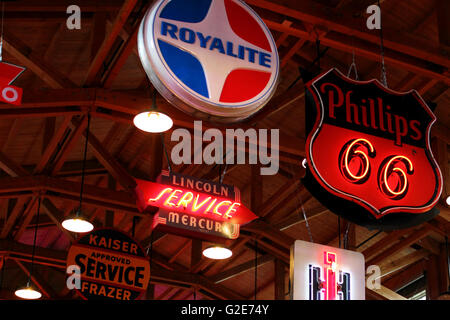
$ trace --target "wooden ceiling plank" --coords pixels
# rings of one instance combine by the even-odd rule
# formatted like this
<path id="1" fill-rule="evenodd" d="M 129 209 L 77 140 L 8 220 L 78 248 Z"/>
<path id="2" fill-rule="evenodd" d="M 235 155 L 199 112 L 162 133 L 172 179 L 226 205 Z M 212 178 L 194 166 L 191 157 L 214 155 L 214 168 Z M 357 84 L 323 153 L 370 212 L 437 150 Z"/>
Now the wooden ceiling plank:
<path id="1" fill-rule="evenodd" d="M 410 246 L 423 238 L 427 236 L 431 233 L 432 229 L 426 225 L 417 231 L 415 231 L 410 235 L 404 239 L 390 247 L 390 248 L 382 252 L 377 256 L 366 261 L 367 264 L 378 264 L 387 258 Z"/>
<path id="2" fill-rule="evenodd" d="M 70 241 L 72 243 L 75 239 L 72 233 L 62 227 L 62 224 L 61 224 L 64 219 L 64 212 L 60 211 L 51 201 L 50 199 L 46 198 L 45 197 L 42 201 L 42 205 L 46 210 L 45 212 L 50 218 L 57 226 L 59 230 L 63 232 Z"/>
<path id="3" fill-rule="evenodd" d="M 4 239 L 7 238 L 10 232 L 15 224 L 16 221 L 24 208 L 25 204 L 32 198 L 26 197 L 19 197 L 14 207 L 4 225 L 0 234 L 0 239 Z"/>
<path id="4" fill-rule="evenodd" d="M 384 262 L 380 264 L 381 273 L 380 277 L 384 277 L 399 270 L 402 270 L 411 265 L 427 257 L 430 253 L 425 249 L 421 249 L 402 257 L 395 260 L 394 261 Z"/>
<path id="5" fill-rule="evenodd" d="M 367 289 L 377 295 L 379 295 L 383 297 L 388 300 L 408 300 L 408 299 L 402 296 L 386 287 L 382 285 L 381 284 L 380 289 L 371 289 L 367 288 Z"/>
<path id="6" fill-rule="evenodd" d="M 35 168 L 32 174 L 38 174 L 42 172 L 48 163 L 51 157 L 55 152 L 57 147 L 64 135 L 69 126 L 72 116 L 64 116 L 63 120 L 57 131 L 55 132 L 50 140 L 46 145 L 45 151 L 43 153 L 39 162 Z"/>
<path id="7" fill-rule="evenodd" d="M 192 240 L 191 239 L 187 239 L 179 248 L 178 247 L 175 251 L 171 256 L 169 260 L 169 263 L 173 263 L 181 253 L 183 253 L 191 244 Z"/>
<path id="8" fill-rule="evenodd" d="M 34 194 L 32 198 L 28 204 L 27 205 L 22 215 L 22 220 L 18 222 L 20 223 L 18 230 L 14 233 L 13 238 L 14 240 L 19 241 L 26 230 L 32 219 L 36 213 L 34 209 L 37 204 L 39 196 L 40 195 Z"/>
<path id="9" fill-rule="evenodd" d="M 67 78 L 57 72 L 44 63 L 42 57 L 36 56 L 34 52 L 22 43 L 15 37 L 9 34 L 4 34 L 4 49 L 9 53 L 19 60 L 20 63 L 28 68 L 52 88 L 60 88 L 75 87 L 76 85 L 71 81 Z"/>
<path id="10" fill-rule="evenodd" d="M 106 37 L 103 42 L 95 57 L 90 65 L 85 82 L 84 80 L 85 85 L 90 86 L 95 82 L 98 75 L 108 54 L 113 46 L 120 32 L 124 26 L 128 18 L 135 6 L 138 0 L 126 0 L 123 4 L 114 22 L 110 33 Z"/>
<path id="11" fill-rule="evenodd" d="M 278 39 L 276 40 L 276 44 L 277 48 L 281 48 L 280 47 L 283 43 L 289 36 L 289 34 L 287 33 L 282 33 Z M 288 27 L 292 25 L 292 22 L 288 20 L 284 20 L 282 23 L 283 26 L 287 26 Z"/>
<path id="12" fill-rule="evenodd" d="M 78 124 L 73 131 L 65 144 L 62 148 L 61 152 L 60 152 L 56 161 L 52 167 L 51 175 L 56 175 L 62 167 L 67 158 L 76 145 L 80 138 L 87 125 L 87 116 L 83 116 L 82 120 Z"/>
<path id="13" fill-rule="evenodd" d="M 136 48 L 137 41 L 137 37 L 140 27 L 140 23 L 136 23 L 131 34 L 130 34 L 123 47 L 119 55 L 115 60 L 112 66 L 109 70 L 103 82 L 103 88 L 110 88 L 112 85 L 115 79 L 118 75 L 120 71 L 125 64 L 128 58 L 133 52 Z M 142 9 L 137 18 L 137 21 L 140 21 L 147 11 L 147 9 L 151 2 L 147 2 Z"/>
<path id="14" fill-rule="evenodd" d="M 172 293 L 178 289 L 179 288 L 169 287 L 157 297 L 156 296 L 155 300 L 163 300 L 171 295 Z"/>
<path id="15" fill-rule="evenodd" d="M 377 45 L 379 44 L 379 38 L 378 34 L 370 33 L 365 26 L 365 19 L 355 19 L 349 12 L 340 12 L 334 9 L 329 8 L 316 2 L 297 2 L 280 1 L 254 0 L 247 0 L 248 4 L 269 10 L 316 26 L 318 25 L 334 31 L 361 39 Z M 385 47 L 426 61 L 430 61 L 448 68 L 450 67 L 450 60 L 429 40 L 407 33 L 397 31 L 397 32 L 388 33 L 384 35 L 384 43 Z"/>
<path id="16" fill-rule="evenodd" d="M 439 42 L 442 48 L 447 50 L 450 49 L 450 2 L 446 0 L 436 0 L 437 16 Z"/>
<path id="17" fill-rule="evenodd" d="M 401 229 L 403 230 L 399 230 L 393 231 L 391 232 L 381 239 L 369 247 L 362 251 L 362 253 L 365 257 L 366 261 L 373 257 L 375 255 L 381 250 L 385 249 L 397 242 L 399 238 L 411 232 L 411 229 Z"/>
<path id="18" fill-rule="evenodd" d="M 132 190 L 136 187 L 136 183 L 134 179 L 120 163 L 111 155 L 97 138 L 90 132 L 88 142 L 92 149 L 91 149 L 95 156 L 99 161 L 114 178 L 115 180 L 128 190 Z M 82 133 L 85 137 L 86 132 Z"/>
<path id="19" fill-rule="evenodd" d="M 303 39 L 299 39 L 290 49 L 282 59 L 280 64 L 282 68 L 286 65 L 293 56 L 303 47 L 307 40 Z"/>
<path id="20" fill-rule="evenodd" d="M 335 32 L 329 32 L 326 36 L 320 39 L 322 45 L 328 46 L 341 51 L 351 53 L 355 52 L 355 54 L 373 61 L 379 61 L 379 48 L 374 44 L 360 40 L 355 40 L 349 35 L 339 34 Z M 425 60 L 419 60 L 402 53 L 390 50 L 385 50 L 385 61 L 400 68 L 431 78 L 435 78 L 448 84 L 450 84 L 450 78 L 445 72 L 445 70 L 439 71 L 433 70 L 429 68 L 429 63 Z M 305 38 L 311 41 L 316 41 L 313 37 L 306 32 L 294 28 L 282 26 L 280 23 L 268 20 L 263 20 L 269 28 L 278 31 L 291 33 L 290 34 L 299 38 Z"/>
<path id="21" fill-rule="evenodd" d="M 271 195 L 269 199 L 264 202 L 261 206 L 261 209 L 259 213 L 259 217 L 265 217 L 279 204 L 284 202 L 288 196 L 290 196 L 292 192 L 296 191 L 300 182 L 300 178 L 304 176 L 304 170 L 300 170 L 300 172 L 281 186 L 276 192 Z"/>
<path id="22" fill-rule="evenodd" d="M 0 153 L 0 169 L 4 171 L 9 175 L 13 177 L 24 176 L 29 175 L 29 173 L 20 165 L 1 152 Z"/>
<path id="23" fill-rule="evenodd" d="M 253 259 L 251 260 L 233 267 L 211 277 L 210 280 L 216 283 L 220 283 L 227 280 L 231 279 L 243 273 L 253 270 L 255 267 L 255 260 Z M 274 260 L 276 258 L 270 254 L 266 254 L 258 257 L 256 263 L 258 267 L 266 264 Z"/>

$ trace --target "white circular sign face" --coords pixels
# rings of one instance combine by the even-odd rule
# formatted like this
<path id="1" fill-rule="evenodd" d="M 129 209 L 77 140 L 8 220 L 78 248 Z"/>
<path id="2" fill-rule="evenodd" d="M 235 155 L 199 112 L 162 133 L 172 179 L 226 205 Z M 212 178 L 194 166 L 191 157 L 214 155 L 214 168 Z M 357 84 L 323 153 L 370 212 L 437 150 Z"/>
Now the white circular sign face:
<path id="1" fill-rule="evenodd" d="M 151 7 L 142 21 L 138 37 L 138 48 L 141 61 L 146 72 L 156 89 L 171 103 L 182 110 L 195 116 L 223 122 L 232 122 L 247 118 L 263 107 L 272 96 L 276 88 L 279 74 L 279 59 L 276 45 L 269 30 L 258 15 L 248 6 L 240 0 L 159 0 Z"/>

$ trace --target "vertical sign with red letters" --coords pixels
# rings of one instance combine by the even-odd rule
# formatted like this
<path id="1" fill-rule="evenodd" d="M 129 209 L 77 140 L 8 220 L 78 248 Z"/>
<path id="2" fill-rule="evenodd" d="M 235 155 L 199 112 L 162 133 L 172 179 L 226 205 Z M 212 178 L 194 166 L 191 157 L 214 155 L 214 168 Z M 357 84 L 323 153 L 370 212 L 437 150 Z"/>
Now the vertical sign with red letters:
<path id="1" fill-rule="evenodd" d="M 365 263 L 364 256 L 358 252 L 336 248 L 318 244 L 297 240 L 291 248 L 290 273 L 291 293 L 292 300 L 365 300 Z"/>

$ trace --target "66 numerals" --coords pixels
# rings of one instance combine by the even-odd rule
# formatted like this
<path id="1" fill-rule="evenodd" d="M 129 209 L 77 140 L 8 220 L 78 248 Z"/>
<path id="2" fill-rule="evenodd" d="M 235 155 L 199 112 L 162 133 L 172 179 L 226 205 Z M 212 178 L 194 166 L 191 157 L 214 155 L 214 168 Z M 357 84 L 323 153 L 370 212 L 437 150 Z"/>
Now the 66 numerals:
<path id="1" fill-rule="evenodd" d="M 368 180 L 372 172 L 371 164 L 370 160 L 376 157 L 376 151 L 372 143 L 366 139 L 354 139 L 347 142 L 342 148 L 339 154 L 339 168 L 341 173 L 346 180 L 354 184 L 363 184 Z M 414 174 L 414 168 L 410 159 L 402 155 L 391 155 L 382 161 L 377 174 L 378 185 L 382 193 L 391 199 L 398 200 L 402 198 L 407 194 L 409 185 L 408 180 L 408 175 Z"/>

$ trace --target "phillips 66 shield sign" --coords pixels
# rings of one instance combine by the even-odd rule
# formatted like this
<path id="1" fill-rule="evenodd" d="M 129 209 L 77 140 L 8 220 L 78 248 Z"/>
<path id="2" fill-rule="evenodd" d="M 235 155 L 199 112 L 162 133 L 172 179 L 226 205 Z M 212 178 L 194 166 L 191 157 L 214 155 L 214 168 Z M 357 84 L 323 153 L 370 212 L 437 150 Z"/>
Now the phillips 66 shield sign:
<path id="1" fill-rule="evenodd" d="M 326 206 L 335 213 L 355 223 L 371 228 L 390 230 L 414 226 L 430 219 L 439 212 L 434 208 L 442 191 L 442 176 L 430 148 L 430 129 L 436 118 L 428 106 L 414 89 L 404 94 L 395 92 L 384 87 L 376 80 L 364 82 L 350 80 L 334 68 L 308 83 L 306 93 L 306 128 L 308 133 L 306 148 L 308 169 L 303 181 L 306 187 Z"/>

